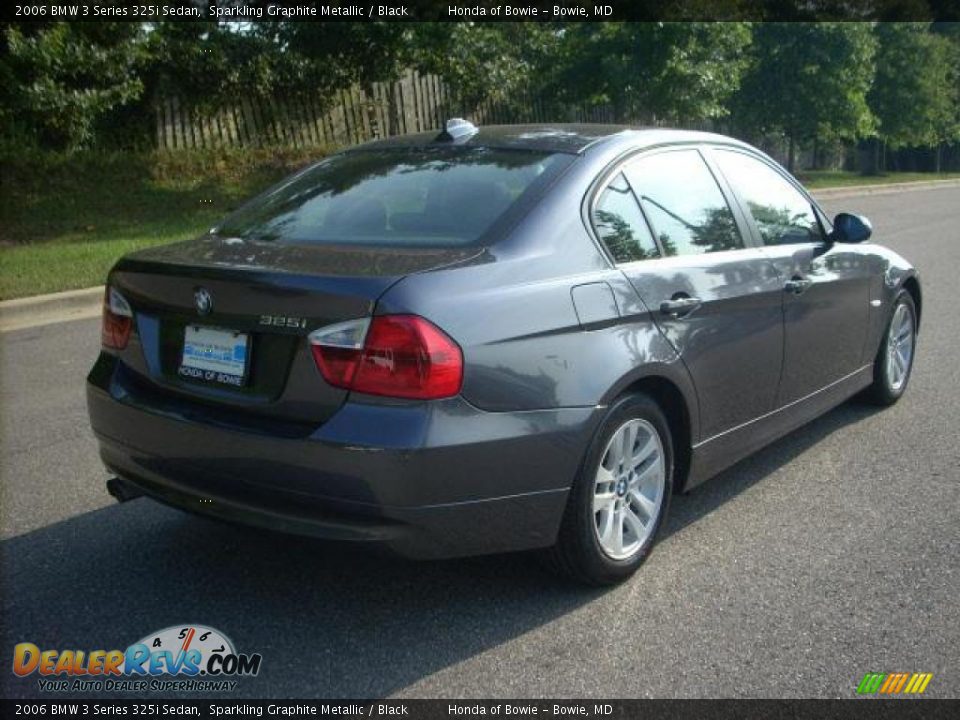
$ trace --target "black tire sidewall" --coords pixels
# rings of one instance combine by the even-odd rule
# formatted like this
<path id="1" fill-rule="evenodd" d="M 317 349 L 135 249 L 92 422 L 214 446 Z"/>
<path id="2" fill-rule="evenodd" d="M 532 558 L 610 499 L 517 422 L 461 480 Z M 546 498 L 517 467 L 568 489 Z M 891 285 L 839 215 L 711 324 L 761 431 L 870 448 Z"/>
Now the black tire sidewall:
<path id="1" fill-rule="evenodd" d="M 629 576 L 639 567 L 650 553 L 662 528 L 673 492 L 674 456 L 672 437 L 667 420 L 654 400 L 644 394 L 631 394 L 621 398 L 611 406 L 595 434 L 573 487 L 568 508 L 570 525 L 567 530 L 570 534 L 576 561 L 585 576 L 593 582 L 602 583 L 616 582 Z M 602 550 L 595 529 L 593 507 L 595 476 L 607 444 L 617 429 L 631 419 L 642 419 L 652 424 L 659 435 L 663 449 L 666 474 L 664 496 L 654 530 L 641 548 L 629 559 L 617 560 L 610 557 Z"/>

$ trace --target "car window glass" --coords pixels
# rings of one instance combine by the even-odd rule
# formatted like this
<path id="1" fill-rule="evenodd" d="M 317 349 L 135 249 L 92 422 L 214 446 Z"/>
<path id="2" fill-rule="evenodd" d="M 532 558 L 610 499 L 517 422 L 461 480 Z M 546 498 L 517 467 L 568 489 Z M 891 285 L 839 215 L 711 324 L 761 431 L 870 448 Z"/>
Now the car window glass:
<path id="1" fill-rule="evenodd" d="M 665 256 L 695 254 L 743 248 L 743 244 L 732 213 L 717 183 L 700 154 L 695 149 L 660 153 L 640 158 L 628 165 L 625 172 L 630 183 L 640 200 Z"/>
<path id="2" fill-rule="evenodd" d="M 593 221 L 598 235 L 616 262 L 621 263 L 641 260 L 658 257 L 659 253 L 647 226 L 635 197 L 621 172 L 601 192 L 593 212 Z"/>
<path id="3" fill-rule="evenodd" d="M 270 190 L 239 209 L 217 229 L 218 234 L 276 243 L 446 247 L 474 243 L 524 196 L 544 186 L 572 161 L 572 156 L 520 150 L 439 147 L 367 149 L 338 154 Z"/>
<path id="4" fill-rule="evenodd" d="M 736 151 L 717 150 L 715 154 L 716 161 L 722 173 L 743 199 L 756 224 L 765 245 L 780 245 L 823 241 L 823 236 L 819 222 L 810 203 L 792 184 L 767 164 Z"/>

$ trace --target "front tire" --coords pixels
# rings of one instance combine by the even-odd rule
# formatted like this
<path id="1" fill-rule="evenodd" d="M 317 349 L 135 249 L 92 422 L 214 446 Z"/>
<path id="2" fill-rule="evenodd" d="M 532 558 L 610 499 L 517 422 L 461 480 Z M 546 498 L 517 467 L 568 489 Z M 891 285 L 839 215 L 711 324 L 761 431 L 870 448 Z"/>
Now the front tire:
<path id="1" fill-rule="evenodd" d="M 916 309 L 912 296 L 905 290 L 901 290 L 893 305 L 890 317 L 881 344 L 874 361 L 874 382 L 866 391 L 866 397 L 870 402 L 882 406 L 888 406 L 897 402 L 905 392 L 911 375 L 916 345 Z"/>
<path id="2" fill-rule="evenodd" d="M 594 585 L 607 585 L 620 582 L 632 575 L 650 554 L 666 516 L 673 488 L 674 462 L 673 443 L 668 424 L 659 406 L 645 394 L 631 394 L 621 398 L 610 407 L 587 451 L 579 473 L 572 487 L 556 546 L 549 551 L 552 564 L 565 574 L 579 581 Z"/>

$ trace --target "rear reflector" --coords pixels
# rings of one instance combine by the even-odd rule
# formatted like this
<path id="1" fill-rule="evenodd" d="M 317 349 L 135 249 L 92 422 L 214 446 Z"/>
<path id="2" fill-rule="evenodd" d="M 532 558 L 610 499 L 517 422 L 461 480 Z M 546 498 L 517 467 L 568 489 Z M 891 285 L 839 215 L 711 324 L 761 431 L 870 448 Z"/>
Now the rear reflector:
<path id="1" fill-rule="evenodd" d="M 309 338 L 318 369 L 329 384 L 357 392 L 392 397 L 419 399 L 436 399 L 459 394 L 463 373 L 463 359 L 460 347 L 442 331 L 424 318 L 412 315 L 386 315 L 338 324 L 314 331 Z"/>
<path id="2" fill-rule="evenodd" d="M 132 327 L 133 312 L 131 306 L 119 291 L 109 286 L 105 290 L 102 321 L 102 343 L 104 347 L 119 350 L 124 349 L 127 345 Z"/>

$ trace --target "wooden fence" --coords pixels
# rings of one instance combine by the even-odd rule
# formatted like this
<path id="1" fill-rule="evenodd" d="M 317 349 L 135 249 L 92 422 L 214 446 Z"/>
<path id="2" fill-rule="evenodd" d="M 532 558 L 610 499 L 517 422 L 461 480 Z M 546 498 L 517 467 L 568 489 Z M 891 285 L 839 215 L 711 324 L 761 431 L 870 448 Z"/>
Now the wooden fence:
<path id="1" fill-rule="evenodd" d="M 461 116 L 481 124 L 560 121 L 577 122 L 614 122 L 612 108 L 604 105 L 569 108 L 559 117 L 550 117 L 542 101 L 532 97 L 521 97 L 509 107 L 495 102 L 486 102 L 470 111 L 458 105 L 453 94 L 438 77 L 409 71 L 394 83 L 374 83 L 367 89 L 356 87 L 325 99 L 305 95 L 289 96 L 267 100 L 249 97 L 213 110 L 186 106 L 176 97 L 161 98 L 155 105 L 157 148 L 172 149 L 277 145 L 300 147 L 323 145 L 337 147 L 389 136 L 440 129 L 447 118 Z"/>

